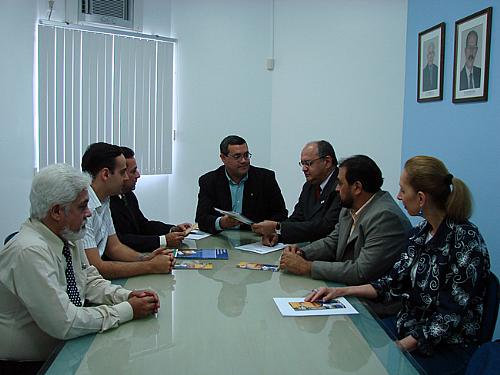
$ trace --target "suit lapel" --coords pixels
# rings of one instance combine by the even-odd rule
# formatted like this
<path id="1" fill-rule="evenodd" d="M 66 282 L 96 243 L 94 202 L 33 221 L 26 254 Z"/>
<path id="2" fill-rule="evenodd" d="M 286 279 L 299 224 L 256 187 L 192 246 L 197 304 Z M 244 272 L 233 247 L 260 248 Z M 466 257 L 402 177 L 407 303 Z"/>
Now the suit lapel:
<path id="1" fill-rule="evenodd" d="M 255 204 L 254 199 L 255 194 L 255 190 L 253 182 L 259 179 L 254 177 L 255 171 L 251 165 L 248 172 L 248 178 L 244 185 L 243 195 L 242 210 L 244 212 L 252 212 Z"/>
<path id="2" fill-rule="evenodd" d="M 346 248 L 351 242 L 356 241 L 359 236 L 359 227 L 360 223 L 362 223 L 365 215 L 369 212 L 371 207 L 379 198 L 383 193 L 383 191 L 378 191 L 373 198 L 361 212 L 359 217 L 353 230 L 352 234 L 349 235 L 350 230 L 350 226 L 349 225 L 349 230 L 347 233 L 347 237 L 345 245 L 341 250 L 342 250 L 342 256 L 344 253 Z M 352 218 L 349 213 L 349 217 L 351 220 L 351 224 L 352 226 Z M 340 245 L 340 240 L 339 243 Z"/>
<path id="3" fill-rule="evenodd" d="M 350 231 L 352 224 L 352 218 L 348 210 L 349 209 L 345 209 L 345 214 L 339 218 L 339 230 L 340 228 L 338 243 L 337 251 L 337 255 L 336 259 L 342 259 L 346 249 L 348 242 L 350 239 Z"/>
<path id="4" fill-rule="evenodd" d="M 132 201 L 126 194 L 124 194 L 121 200 L 121 204 L 123 204 L 129 215 L 128 215 L 131 219 L 133 225 L 136 231 L 136 233 L 140 233 L 140 229 L 133 208 L 131 207 Z"/>
<path id="5" fill-rule="evenodd" d="M 309 202 L 309 207 L 312 207 L 311 211 L 307 213 L 308 219 L 314 216 L 322 207 L 326 203 L 330 197 L 335 188 L 338 173 L 338 169 L 334 171 L 321 193 L 319 201 L 315 197 L 315 192 L 316 186 L 309 184 L 309 191 L 307 195 Z"/>
<path id="6" fill-rule="evenodd" d="M 225 172 L 224 166 L 222 166 L 219 172 L 219 176 L 217 179 L 217 184 L 216 191 L 219 196 L 219 200 L 221 203 L 221 207 L 216 207 L 218 208 L 231 211 L 232 209 L 232 203 L 231 194 L 228 181 Z"/>
<path id="7" fill-rule="evenodd" d="M 316 186 L 311 184 L 307 186 L 308 190 L 306 196 L 307 202 L 306 206 L 309 208 L 303 212 L 305 216 L 307 220 L 308 219 L 314 216 L 316 212 L 320 210 L 322 206 L 321 201 L 326 198 L 323 197 L 327 196 L 322 194 L 321 195 L 319 200 L 316 199 Z"/>

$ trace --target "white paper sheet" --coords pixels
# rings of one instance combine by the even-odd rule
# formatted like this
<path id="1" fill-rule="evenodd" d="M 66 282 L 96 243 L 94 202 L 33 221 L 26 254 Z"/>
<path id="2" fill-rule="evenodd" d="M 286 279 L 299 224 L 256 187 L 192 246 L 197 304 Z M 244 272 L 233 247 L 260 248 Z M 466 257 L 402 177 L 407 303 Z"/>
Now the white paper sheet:
<path id="1" fill-rule="evenodd" d="M 313 310 L 294 310 L 288 302 L 304 302 L 304 298 L 272 298 L 283 316 L 314 316 L 337 315 L 354 314 L 358 314 L 358 311 L 343 297 L 339 297 L 331 302 L 335 301 L 332 305 L 336 306 L 336 308 Z M 344 307 L 339 307 L 342 305 Z"/>
<path id="2" fill-rule="evenodd" d="M 260 241 L 253 243 L 234 247 L 240 250 L 254 252 L 260 254 L 265 254 L 283 249 L 286 245 L 282 243 L 278 243 L 275 245 L 271 247 L 263 245 Z"/>
<path id="3" fill-rule="evenodd" d="M 185 237 L 185 239 L 196 240 L 200 240 L 207 237 L 211 236 L 211 234 L 199 230 L 195 230 L 191 232 L 190 232 L 188 236 Z"/>

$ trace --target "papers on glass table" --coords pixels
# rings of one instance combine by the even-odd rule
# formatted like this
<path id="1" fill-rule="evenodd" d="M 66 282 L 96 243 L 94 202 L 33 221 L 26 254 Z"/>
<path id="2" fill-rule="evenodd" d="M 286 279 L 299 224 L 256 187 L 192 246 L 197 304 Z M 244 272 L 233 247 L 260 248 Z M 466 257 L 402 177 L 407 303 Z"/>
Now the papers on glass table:
<path id="1" fill-rule="evenodd" d="M 335 315 L 358 314 L 358 311 L 343 297 L 339 297 L 326 302 L 319 301 L 315 302 L 304 302 L 304 298 L 273 298 L 278 308 L 283 316 L 316 316 Z"/>
<path id="2" fill-rule="evenodd" d="M 190 249 L 182 248 L 178 249 L 174 249 L 174 258 L 191 259 L 219 259 L 228 260 L 228 253 L 227 249 L 219 248 Z"/>
<path id="3" fill-rule="evenodd" d="M 231 211 L 226 211 L 218 208 L 214 208 L 216 211 L 228 216 L 245 224 L 250 225 L 254 223 L 253 221 L 248 218 L 237 212 Z"/>
<path id="4" fill-rule="evenodd" d="M 200 230 L 192 230 L 185 238 L 185 239 L 196 240 L 200 240 L 207 237 L 211 235 L 210 233 L 207 233 Z"/>
<path id="5" fill-rule="evenodd" d="M 246 251 L 248 251 L 260 254 L 265 254 L 283 249 L 286 245 L 282 243 L 278 243 L 275 245 L 271 247 L 263 245 L 260 241 L 253 243 L 244 245 L 236 246 L 235 249 Z"/>
<path id="6" fill-rule="evenodd" d="M 174 269 L 178 269 L 197 270 L 212 270 L 213 268 L 213 263 L 209 263 L 201 262 L 194 260 L 195 261 L 190 261 L 180 262 L 175 264 Z"/>

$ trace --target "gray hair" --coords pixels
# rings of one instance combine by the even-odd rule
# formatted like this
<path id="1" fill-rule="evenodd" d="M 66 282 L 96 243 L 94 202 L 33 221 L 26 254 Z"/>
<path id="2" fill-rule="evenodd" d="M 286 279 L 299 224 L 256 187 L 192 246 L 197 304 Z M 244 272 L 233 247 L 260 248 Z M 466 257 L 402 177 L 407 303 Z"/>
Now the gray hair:
<path id="1" fill-rule="evenodd" d="M 57 205 L 66 206 L 74 201 L 81 192 L 89 187 L 92 178 L 88 174 L 84 174 L 71 166 L 66 164 L 55 164 L 46 167 L 39 172 L 33 179 L 30 194 L 30 201 L 31 205 L 30 212 L 30 217 L 41 220 L 47 215 L 52 206 Z"/>

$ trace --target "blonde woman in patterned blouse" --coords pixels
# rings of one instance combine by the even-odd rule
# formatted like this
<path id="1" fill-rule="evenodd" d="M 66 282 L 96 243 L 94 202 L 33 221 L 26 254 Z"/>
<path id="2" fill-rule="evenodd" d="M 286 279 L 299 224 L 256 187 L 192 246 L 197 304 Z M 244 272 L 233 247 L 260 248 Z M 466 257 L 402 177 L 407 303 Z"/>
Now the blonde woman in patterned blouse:
<path id="1" fill-rule="evenodd" d="M 388 302 L 400 298 L 403 307 L 396 317 L 384 320 L 387 329 L 397 335 L 399 347 L 409 352 L 429 374 L 464 374 L 469 359 L 478 345 L 486 284 L 489 274 L 489 255 L 484 241 L 477 227 L 468 220 L 471 215 L 472 203 L 470 193 L 464 182 L 450 174 L 444 164 L 436 158 L 427 156 L 416 156 L 406 162 L 400 178 L 400 190 L 397 197 L 411 216 L 423 216 L 424 220 L 411 231 L 406 249 L 389 274 L 370 284 L 340 288 L 321 288 L 307 297 L 306 301 L 325 300 L 348 295 Z"/>

